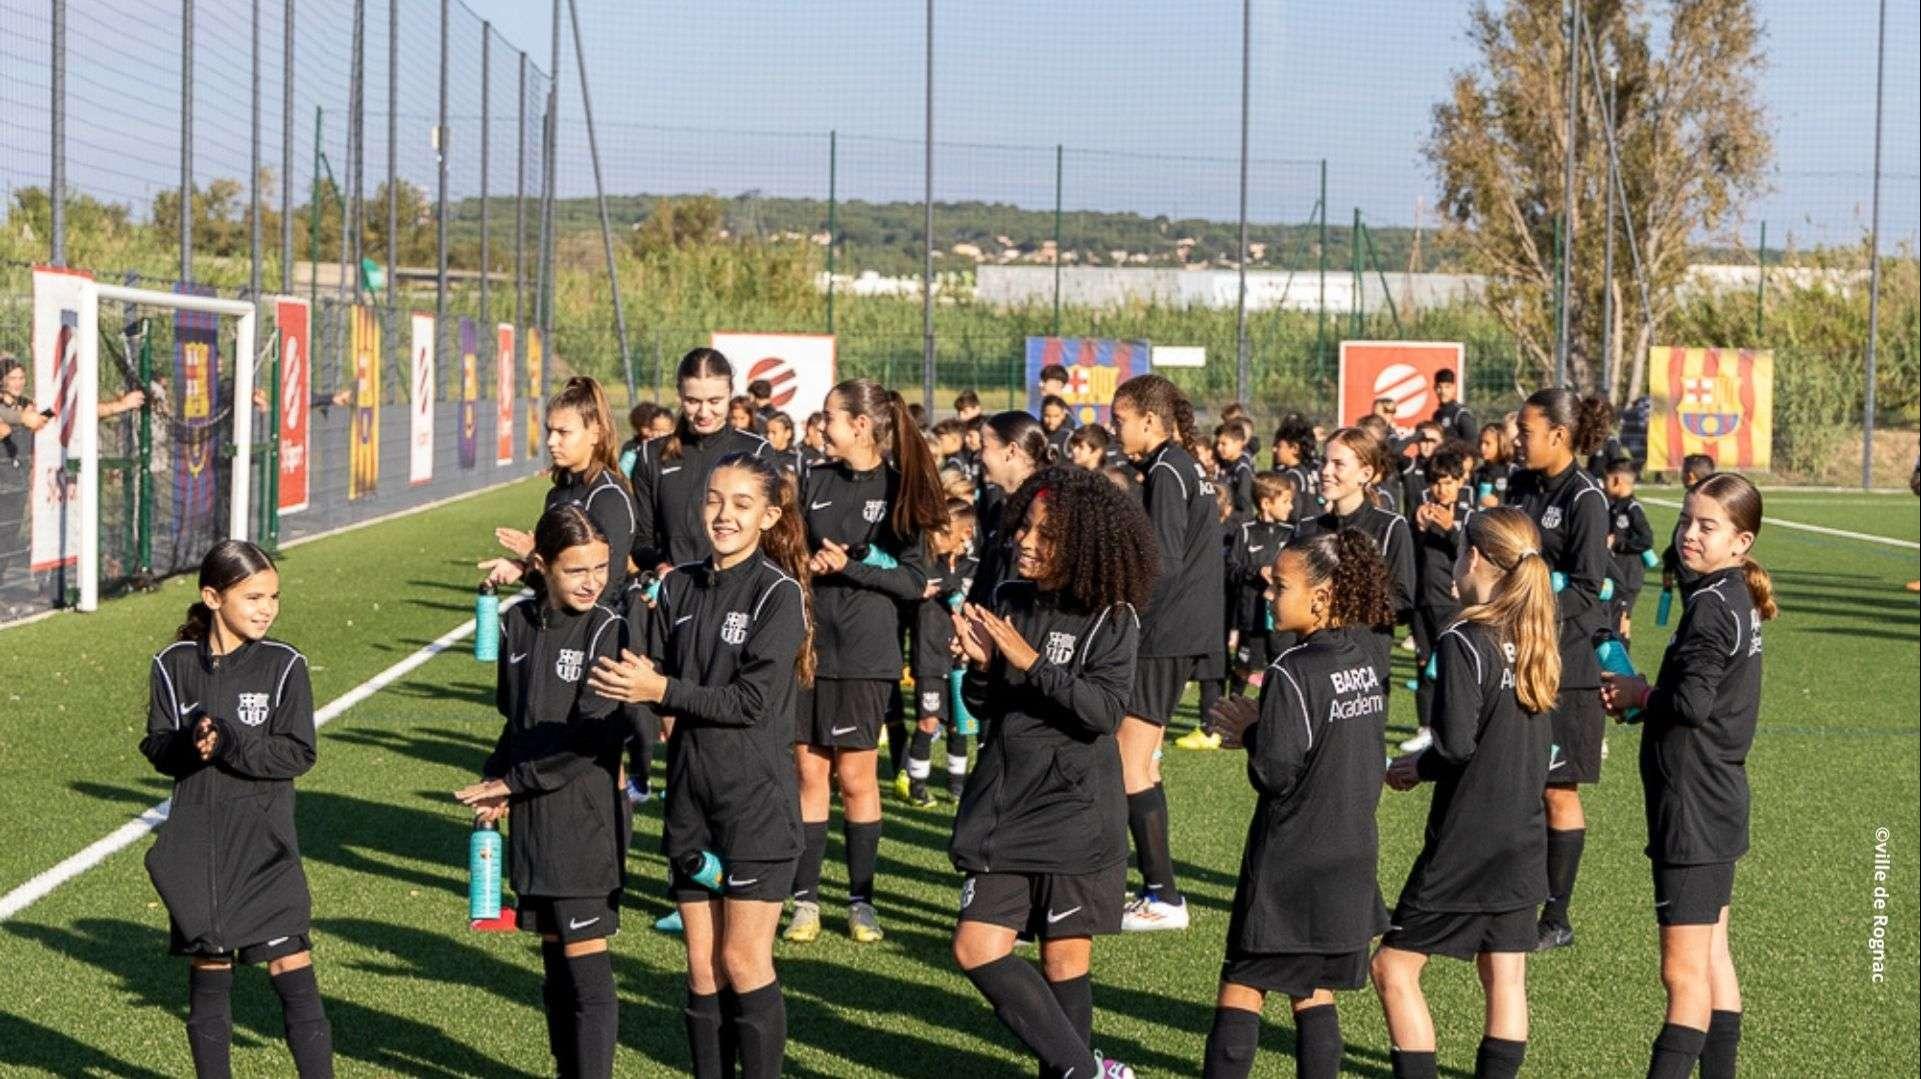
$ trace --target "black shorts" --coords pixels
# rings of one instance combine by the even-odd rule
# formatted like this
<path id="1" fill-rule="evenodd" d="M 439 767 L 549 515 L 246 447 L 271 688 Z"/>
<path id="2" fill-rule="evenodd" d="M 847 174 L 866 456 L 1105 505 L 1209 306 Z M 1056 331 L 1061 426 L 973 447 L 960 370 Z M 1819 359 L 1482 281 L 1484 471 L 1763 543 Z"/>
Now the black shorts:
<path id="1" fill-rule="evenodd" d="M 1340 954 L 1300 953 L 1263 953 L 1241 952 L 1231 947 L 1222 965 L 1220 981 L 1267 992 L 1279 992 L 1294 997 L 1310 997 L 1317 990 L 1351 990 L 1364 986 L 1368 981 L 1369 955 L 1366 948 Z"/>
<path id="2" fill-rule="evenodd" d="M 1138 657 L 1133 688 L 1126 714 L 1160 727 L 1167 726 L 1188 682 L 1192 679 L 1200 658 L 1196 655 L 1175 657 Z"/>
<path id="3" fill-rule="evenodd" d="M 309 934 L 303 933 L 277 937 L 261 943 L 241 946 L 233 951 L 224 953 L 195 952 L 187 949 L 183 940 L 170 928 L 170 950 L 173 954 L 208 960 L 226 959 L 239 965 L 260 965 L 311 949 Z"/>
<path id="4" fill-rule="evenodd" d="M 1601 776 L 1602 750 L 1606 721 L 1597 688 L 1564 688 L 1560 694 L 1555 709 L 1550 713 L 1553 742 L 1546 782 L 1549 786 L 1599 783 Z"/>
<path id="5" fill-rule="evenodd" d="M 1380 942 L 1381 946 L 1426 955 L 1440 955 L 1471 961 L 1480 953 L 1533 952 L 1539 935 L 1537 909 L 1533 906 L 1497 913 L 1427 911 L 1402 905 L 1393 912 L 1389 929 Z"/>
<path id="6" fill-rule="evenodd" d="M 691 903 L 718 897 L 735 900 L 783 902 L 791 895 L 797 861 L 789 859 L 777 862 L 755 861 L 733 861 L 725 865 L 723 890 L 717 893 L 687 878 L 678 866 L 673 867 L 670 885 L 671 894 L 676 903 Z"/>
<path id="7" fill-rule="evenodd" d="M 877 747 L 880 733 L 898 692 L 898 686 L 885 680 L 821 678 L 816 680 L 813 687 L 798 690 L 796 706 L 796 743 L 844 749 L 873 749 Z"/>
<path id="8" fill-rule="evenodd" d="M 1696 865 L 1677 865 L 1653 864 L 1654 908 L 1658 924 L 1662 926 L 1711 925 L 1719 920 L 1721 910 L 1730 904 L 1735 867 L 1733 862 Z"/>
<path id="9" fill-rule="evenodd" d="M 1004 872 L 969 874 L 961 887 L 959 922 L 973 921 L 1012 929 L 1023 936 L 1056 939 L 1112 934 L 1120 932 L 1126 893 L 1126 863 L 1084 875 Z"/>
<path id="10" fill-rule="evenodd" d="M 948 722 L 950 715 L 949 698 L 950 700 L 949 683 L 945 676 L 937 678 L 931 674 L 923 678 L 918 672 L 914 678 L 915 718 L 919 719 L 932 716 L 943 724 Z"/>
<path id="11" fill-rule="evenodd" d="M 563 944 L 614 936 L 619 931 L 620 891 L 616 890 L 604 896 L 560 897 L 519 896 L 516 914 L 517 929 L 529 932 L 555 935 Z"/>

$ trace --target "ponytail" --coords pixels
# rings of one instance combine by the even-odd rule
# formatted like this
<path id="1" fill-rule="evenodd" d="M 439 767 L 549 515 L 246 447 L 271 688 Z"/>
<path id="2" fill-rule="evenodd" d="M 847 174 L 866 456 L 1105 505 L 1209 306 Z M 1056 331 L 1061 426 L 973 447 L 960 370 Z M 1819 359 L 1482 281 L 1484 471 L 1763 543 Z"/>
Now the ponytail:
<path id="1" fill-rule="evenodd" d="M 583 480 L 591 484 L 603 472 L 611 473 L 625 490 L 629 482 L 619 466 L 620 447 L 607 398 L 603 389 L 596 379 L 584 376 L 575 376 L 569 378 L 560 390 L 548 400 L 546 412 L 550 417 L 558 409 L 572 409 L 584 424 L 593 427 L 595 442 L 587 467 L 582 471 Z M 564 476 L 556 475 L 553 481 L 558 484 L 564 481 Z"/>
<path id="2" fill-rule="evenodd" d="M 1755 559 L 1743 557 L 1742 568 L 1745 583 L 1756 611 L 1763 621 L 1773 620 L 1780 613 L 1774 597 L 1770 574 Z"/>
<path id="3" fill-rule="evenodd" d="M 889 524 L 902 541 L 918 541 L 921 536 L 945 526 L 946 494 L 935 459 L 903 399 L 871 379 L 858 378 L 839 383 L 828 395 L 852 415 L 867 417 L 872 425 L 874 441 L 899 474 L 900 484 Z"/>
<path id="4" fill-rule="evenodd" d="M 258 573 L 277 568 L 270 556 L 258 546 L 245 540 L 230 539 L 217 542 L 203 558 L 198 575 L 198 587 L 223 593 Z M 175 636 L 177 641 L 192 641 L 204 644 L 209 640 L 214 624 L 213 609 L 202 600 L 196 600 L 188 608 Z"/>
<path id="5" fill-rule="evenodd" d="M 1019 410 L 999 412 L 986 420 L 984 425 L 1001 441 L 1016 448 L 1029 459 L 1033 469 L 1037 471 L 1056 463 L 1057 452 L 1041 423 L 1029 413 Z M 1083 427 L 1078 429 L 1074 437 L 1078 437 L 1081 431 L 1103 429 Z"/>
<path id="6" fill-rule="evenodd" d="M 1191 402 L 1173 382 L 1161 375 L 1145 374 L 1133 377 L 1122 383 L 1115 391 L 1114 402 L 1125 400 L 1143 412 L 1158 415 L 1172 438 L 1192 455 L 1199 457 L 1199 442 L 1194 410 Z"/>
<path id="7" fill-rule="evenodd" d="M 1323 533 L 1291 549 L 1301 551 L 1306 582 L 1310 588 L 1328 585 L 1332 599 L 1327 621 L 1330 627 L 1361 626 L 1384 630 L 1394 625 L 1395 615 L 1388 569 L 1374 540 L 1357 529 L 1347 528 L 1332 534 Z"/>
<path id="8" fill-rule="evenodd" d="M 760 483 L 763 496 L 780 510 L 780 516 L 773 526 L 761 534 L 759 546 L 763 555 L 796 581 L 802 598 L 803 638 L 795 660 L 795 677 L 802 687 L 813 685 L 816 667 L 810 557 L 806 539 L 805 520 L 800 507 L 797 482 L 769 461 L 746 453 L 732 453 L 715 463 L 713 472 L 729 469 L 751 472 Z"/>
<path id="9" fill-rule="evenodd" d="M 1392 456 L 1384 443 L 1362 426 L 1341 427 L 1327 437 L 1327 445 L 1338 443 L 1349 449 L 1361 464 L 1373 473 L 1373 477 L 1365 486 L 1368 491 L 1375 491 L 1391 477 L 1395 475 L 1397 470 Z"/>
<path id="10" fill-rule="evenodd" d="M 1539 532 L 1524 511 L 1513 507 L 1499 507 L 1470 515 L 1465 534 L 1469 545 L 1501 572 L 1492 597 L 1485 603 L 1464 610 L 1462 618 L 1492 628 L 1504 643 L 1513 645 L 1517 699 L 1528 712 L 1538 715 L 1550 711 L 1556 703 L 1562 673 L 1559 640 L 1559 608 L 1547 562 L 1539 551 Z"/>
<path id="11" fill-rule="evenodd" d="M 1591 456 L 1603 447 L 1614 425 L 1615 413 L 1612 404 L 1604 397 L 1597 395 L 1582 397 L 1566 387 L 1551 387 L 1537 391 L 1526 399 L 1523 407 L 1533 407 L 1540 411 L 1550 425 L 1568 430 L 1571 452 L 1578 457 Z"/>

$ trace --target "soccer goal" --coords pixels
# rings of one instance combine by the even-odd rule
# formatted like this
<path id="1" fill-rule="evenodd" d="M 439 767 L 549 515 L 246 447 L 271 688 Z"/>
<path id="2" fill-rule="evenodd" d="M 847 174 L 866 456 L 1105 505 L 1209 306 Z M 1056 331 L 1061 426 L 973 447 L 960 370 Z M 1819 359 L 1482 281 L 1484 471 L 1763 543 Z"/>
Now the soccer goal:
<path id="1" fill-rule="evenodd" d="M 72 582 L 64 591 L 79 611 L 97 610 L 106 560 L 115 579 L 134 580 L 184 568 L 215 537 L 249 538 L 252 509 L 256 307 L 250 301 L 101 283 L 83 270 L 35 268 L 32 341 L 35 403 L 49 422 L 34 433 L 29 545 L 32 571 Z M 144 394 L 145 407 L 113 419 L 113 444 L 102 450 L 102 381 Z M 152 370 L 153 337 L 163 331 L 172 338 L 173 378 L 157 377 Z M 102 508 L 115 518 L 113 549 L 102 554 Z M 219 356 L 231 329 L 231 363 Z M 156 557 L 154 535 L 172 543 Z M 225 494 L 225 530 L 220 532 L 220 495 Z M 109 498 L 103 499 L 103 463 L 108 473 Z M 115 328 L 103 343 L 102 319 Z"/>

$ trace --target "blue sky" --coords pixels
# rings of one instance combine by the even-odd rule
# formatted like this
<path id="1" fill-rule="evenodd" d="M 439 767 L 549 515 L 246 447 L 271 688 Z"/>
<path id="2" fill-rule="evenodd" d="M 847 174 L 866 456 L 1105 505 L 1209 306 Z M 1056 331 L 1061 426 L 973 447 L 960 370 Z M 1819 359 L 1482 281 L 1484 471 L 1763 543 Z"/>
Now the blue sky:
<path id="1" fill-rule="evenodd" d="M 922 5 L 911 0 L 579 0 L 608 186 L 613 191 L 825 196 L 829 129 L 840 131 L 839 192 L 843 199 L 916 199 L 921 195 Z M 1236 214 L 1241 5 L 1230 0 L 941 1 L 936 19 L 936 199 L 991 199 L 1047 208 L 1054 198 L 1053 145 L 1065 143 L 1064 198 L 1068 207 L 1231 219 Z M 1463 2 L 1370 0 L 1311 4 L 1253 0 L 1250 216 L 1259 221 L 1305 221 L 1317 196 L 1318 160 L 1327 159 L 1332 218 L 1345 222 L 1358 206 L 1374 224 L 1432 223 L 1433 182 L 1419 151 L 1451 71 L 1470 63 Z M 1769 33 L 1761 85 L 1775 134 L 1774 191 L 1748 208 L 1738 236 L 1750 243 L 1764 218 L 1772 241 L 1853 239 L 1866 226 L 1872 146 L 1875 5 L 1872 0 L 1755 0 Z M 140 206 L 177 182 L 178 7 L 146 0 L 70 0 L 70 170 L 75 188 Z M 479 19 L 494 23 L 490 191 L 512 183 L 514 48 L 547 68 L 551 10 L 546 0 L 456 0 L 450 181 L 456 197 L 478 191 Z M 246 175 L 246 0 L 197 0 L 196 177 Z M 0 1 L 0 188 L 46 182 L 45 0 Z M 1921 3 L 1890 3 L 1883 223 L 1887 236 L 1914 238 L 1921 212 Z M 295 183 L 310 173 L 314 109 L 326 109 L 321 142 L 339 172 L 348 63 L 347 0 L 298 0 Z M 401 175 L 432 190 L 437 4 L 403 0 L 398 153 Z M 589 194 L 592 185 L 570 38 L 563 38 L 560 192 Z M 368 191 L 385 167 L 385 3 L 369 0 Z M 278 2 L 265 0 L 267 162 L 278 160 Z"/>

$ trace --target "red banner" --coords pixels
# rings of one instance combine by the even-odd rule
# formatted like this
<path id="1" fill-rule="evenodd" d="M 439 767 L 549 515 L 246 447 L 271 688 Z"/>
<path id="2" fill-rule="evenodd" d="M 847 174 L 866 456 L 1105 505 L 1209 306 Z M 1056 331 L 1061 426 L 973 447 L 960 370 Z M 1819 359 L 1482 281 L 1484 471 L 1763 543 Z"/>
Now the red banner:
<path id="1" fill-rule="evenodd" d="M 278 512 L 284 516 L 305 509 L 309 501 L 308 467 L 311 372 L 310 367 L 310 309 L 306 300 L 281 296 L 275 302 L 275 317 L 280 339 L 280 403 L 278 461 Z"/>
<path id="2" fill-rule="evenodd" d="M 1344 341 L 1340 344 L 1339 369 L 1339 424 L 1352 425 L 1373 411 L 1373 402 L 1384 398 L 1392 401 L 1394 410 L 1389 423 L 1403 433 L 1432 415 L 1439 402 L 1432 390 L 1433 376 L 1444 368 L 1455 372 L 1458 387 L 1465 385 L 1464 345 L 1450 342 Z"/>

